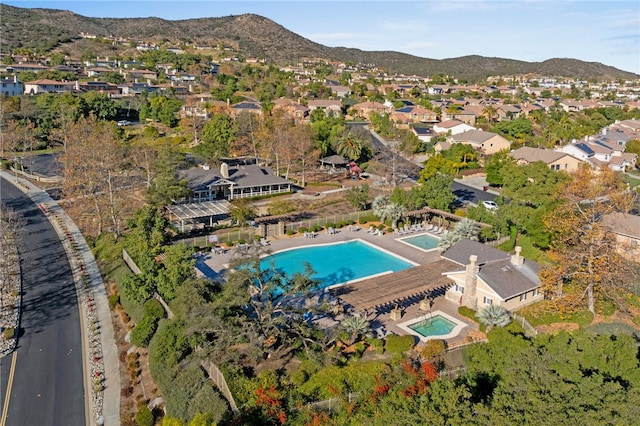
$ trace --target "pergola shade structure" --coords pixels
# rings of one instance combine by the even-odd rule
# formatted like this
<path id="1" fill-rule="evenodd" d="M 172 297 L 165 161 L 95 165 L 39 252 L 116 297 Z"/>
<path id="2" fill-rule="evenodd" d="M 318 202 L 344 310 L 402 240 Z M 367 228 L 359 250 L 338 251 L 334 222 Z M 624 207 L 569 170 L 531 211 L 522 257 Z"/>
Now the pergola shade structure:
<path id="1" fill-rule="evenodd" d="M 196 219 L 209 218 L 209 226 L 213 226 L 213 222 L 215 217 L 228 215 L 231 205 L 227 200 L 219 200 L 217 201 L 212 201 L 195 203 L 179 204 L 167 206 L 167 207 L 171 221 L 178 221 L 181 226 L 181 231 L 184 232 L 185 223 Z"/>

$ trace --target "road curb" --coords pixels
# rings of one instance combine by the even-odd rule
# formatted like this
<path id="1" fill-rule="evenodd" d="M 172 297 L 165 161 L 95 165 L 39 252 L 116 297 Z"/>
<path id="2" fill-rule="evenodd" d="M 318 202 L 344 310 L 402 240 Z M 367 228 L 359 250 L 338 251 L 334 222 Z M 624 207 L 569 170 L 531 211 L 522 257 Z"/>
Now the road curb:
<path id="1" fill-rule="evenodd" d="M 94 257 L 83 236 L 75 224 L 59 205 L 49 194 L 29 181 L 19 178 L 4 171 L 0 171 L 0 175 L 11 182 L 16 180 L 16 186 L 28 196 L 40 209 L 49 221 L 61 240 L 73 273 L 81 322 L 81 335 L 83 343 L 83 367 L 85 387 L 86 419 L 88 425 L 120 426 L 120 376 L 118 355 L 105 286 Z M 99 388 L 103 389 L 98 392 L 93 391 Z"/>

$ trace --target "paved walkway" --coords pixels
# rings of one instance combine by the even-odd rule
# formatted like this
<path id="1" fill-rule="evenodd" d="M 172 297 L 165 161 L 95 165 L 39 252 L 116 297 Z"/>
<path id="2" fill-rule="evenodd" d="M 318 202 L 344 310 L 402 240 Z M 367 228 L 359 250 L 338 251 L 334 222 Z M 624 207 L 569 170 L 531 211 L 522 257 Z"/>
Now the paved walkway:
<path id="1" fill-rule="evenodd" d="M 84 369 L 87 410 L 87 422 L 91 425 L 120 425 L 120 378 L 118 354 L 106 291 L 100 272 L 92 253 L 80 231 L 72 220 L 49 194 L 25 179 L 17 178 L 18 187 L 43 211 L 58 234 L 63 244 L 73 271 L 76 284 L 80 314 L 82 335 L 84 343 L 83 354 L 85 361 Z M 94 380 L 103 377 L 104 392 L 94 393 Z M 16 182 L 16 176 L 5 171 L 0 172 L 5 179 Z"/>

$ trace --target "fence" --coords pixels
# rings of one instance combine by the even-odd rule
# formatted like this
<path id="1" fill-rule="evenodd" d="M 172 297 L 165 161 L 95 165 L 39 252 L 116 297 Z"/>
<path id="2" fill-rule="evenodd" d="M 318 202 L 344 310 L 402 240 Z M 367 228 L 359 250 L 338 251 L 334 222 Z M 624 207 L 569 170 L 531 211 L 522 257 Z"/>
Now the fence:
<path id="1" fill-rule="evenodd" d="M 514 320 L 518 322 L 522 327 L 524 331 L 525 336 L 529 337 L 533 337 L 537 335 L 538 333 L 536 329 L 528 322 L 527 322 L 525 318 L 513 313 L 511 313 L 512 316 Z"/>
<path id="2" fill-rule="evenodd" d="M 358 222 L 363 217 L 369 217 L 373 215 L 372 210 L 368 210 L 364 211 L 360 211 L 351 213 L 343 214 L 320 218 L 310 219 L 306 219 L 288 223 L 285 224 L 285 232 L 288 231 L 297 232 L 300 227 L 312 228 L 316 226 L 325 227 L 326 224 L 333 224 L 354 222 Z"/>
<path id="3" fill-rule="evenodd" d="M 234 413 L 238 413 L 238 409 L 234 399 L 229 389 L 226 381 L 223 374 L 214 363 L 210 361 L 206 362 L 203 361 L 201 364 L 206 371 L 209 376 L 214 382 L 225 397 L 229 403 L 231 409 Z"/>
<path id="4" fill-rule="evenodd" d="M 350 403 L 356 400 L 360 395 L 359 391 L 354 393 L 349 392 L 346 396 L 332 398 L 325 400 L 307 403 L 304 407 L 308 409 L 315 408 L 324 410 L 328 411 L 332 411 L 340 407 L 340 405 L 346 401 Z"/>
<path id="5" fill-rule="evenodd" d="M 134 261 L 130 256 L 127 251 L 123 247 L 122 256 L 124 261 L 134 274 L 139 275 L 143 273 Z"/>

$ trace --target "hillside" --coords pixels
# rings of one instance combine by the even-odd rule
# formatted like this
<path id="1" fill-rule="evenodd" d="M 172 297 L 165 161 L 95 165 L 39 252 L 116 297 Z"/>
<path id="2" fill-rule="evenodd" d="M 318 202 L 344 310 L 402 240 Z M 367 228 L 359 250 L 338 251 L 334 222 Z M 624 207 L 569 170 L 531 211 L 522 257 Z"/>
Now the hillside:
<path id="1" fill-rule="evenodd" d="M 214 46 L 222 43 L 233 47 L 246 57 L 261 57 L 274 64 L 294 64 L 306 57 L 315 57 L 352 63 L 365 63 L 374 64 L 392 73 L 427 76 L 438 74 L 450 75 L 472 81 L 492 75 L 508 75 L 528 73 L 590 79 L 636 79 L 638 75 L 599 63 L 581 61 L 574 59 L 556 58 L 541 62 L 527 62 L 510 59 L 469 56 L 439 60 L 418 57 L 403 53 L 386 51 L 364 51 L 357 49 L 341 47 L 333 48 L 316 43 L 294 33 L 266 18 L 251 14 L 232 16 L 171 21 L 157 18 L 89 18 L 68 11 L 48 9 L 29 9 L 0 5 L 0 42 L 3 52 L 21 47 L 26 47 L 46 52 L 78 39 L 81 32 L 104 36 L 112 35 L 140 41 L 180 44 L 191 43 Z"/>

